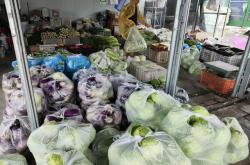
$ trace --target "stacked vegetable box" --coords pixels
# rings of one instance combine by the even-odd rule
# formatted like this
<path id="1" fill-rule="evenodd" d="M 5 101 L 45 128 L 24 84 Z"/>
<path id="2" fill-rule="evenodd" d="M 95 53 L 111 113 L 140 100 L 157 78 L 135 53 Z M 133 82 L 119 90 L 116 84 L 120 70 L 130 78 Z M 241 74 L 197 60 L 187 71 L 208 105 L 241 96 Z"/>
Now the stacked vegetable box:
<path id="1" fill-rule="evenodd" d="M 127 73 L 127 63 L 122 52 L 118 50 L 107 49 L 90 55 L 91 67 L 87 63 L 88 59 L 82 55 L 80 60 L 74 55 L 67 56 L 61 59 L 59 71 L 58 63 L 54 63 L 57 56 L 52 56 L 43 60 L 42 65 L 32 66 L 30 70 L 37 110 L 41 126 L 32 132 L 27 117 L 27 111 L 18 70 L 5 74 L 2 82 L 7 105 L 4 114 L 4 119 L 0 127 L 0 164 L 27 164 L 26 160 L 22 155 L 29 157 L 27 161 L 31 164 L 29 155 L 33 154 L 37 165 L 89 165 L 93 164 L 100 165 L 153 165 L 202 165 L 224 165 L 238 162 L 246 158 L 249 154 L 248 139 L 238 122 L 235 118 L 225 118 L 221 120 L 207 111 L 204 107 L 182 104 L 162 91 L 154 89 L 151 85 L 140 82 L 133 76 Z"/>

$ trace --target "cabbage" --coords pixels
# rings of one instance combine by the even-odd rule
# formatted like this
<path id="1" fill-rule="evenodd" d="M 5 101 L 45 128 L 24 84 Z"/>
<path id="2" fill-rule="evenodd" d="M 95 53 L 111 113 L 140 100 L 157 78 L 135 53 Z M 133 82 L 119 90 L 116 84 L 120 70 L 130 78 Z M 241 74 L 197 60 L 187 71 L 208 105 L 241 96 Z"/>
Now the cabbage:
<path id="1" fill-rule="evenodd" d="M 200 53 L 196 46 L 192 46 L 191 48 L 183 50 L 182 54 L 181 65 L 184 69 L 189 69 L 195 61 L 198 61 Z"/>
<path id="2" fill-rule="evenodd" d="M 45 156 L 44 160 L 40 163 L 37 164 L 40 165 L 92 165 L 92 163 L 88 160 L 84 154 L 78 151 L 73 150 L 71 151 L 64 151 L 54 150 L 56 151 L 51 151 Z"/>
<path id="3" fill-rule="evenodd" d="M 57 55 L 45 57 L 43 60 L 43 65 L 44 65 L 49 68 L 51 68 L 57 72 L 63 72 L 65 69 L 65 60 L 63 56 L 58 54 Z"/>
<path id="4" fill-rule="evenodd" d="M 32 85 L 38 87 L 39 87 L 40 83 L 41 80 L 46 77 L 54 73 L 54 70 L 45 66 L 33 66 L 35 67 L 31 67 L 30 70 L 30 74 L 32 82 Z"/>
<path id="5" fill-rule="evenodd" d="M 96 132 L 94 128 L 91 124 L 84 124 L 74 121 L 65 121 L 59 123 L 53 122 L 49 122 L 44 124 L 40 127 L 31 133 L 31 134 L 28 140 L 28 146 L 30 150 L 34 156 L 38 164 L 42 161 L 47 154 L 54 150 L 66 151 L 75 150 L 80 152 L 85 153 L 89 146 L 92 141 L 94 140 Z"/>
<path id="6" fill-rule="evenodd" d="M 83 78 L 78 84 L 78 91 L 81 102 L 81 106 L 83 109 L 87 109 L 88 107 L 89 106 L 93 104 L 105 103 L 109 102 L 109 99 L 113 97 L 113 90 L 112 85 L 108 78 L 102 75 L 97 73 L 98 74 L 93 75 L 89 77 Z"/>
<path id="7" fill-rule="evenodd" d="M 94 163 L 97 165 L 109 165 L 108 160 L 108 150 L 111 144 L 118 138 L 119 138 L 120 132 L 117 130 L 113 128 L 107 128 L 97 133 L 96 137 L 92 144 L 92 150 L 94 154 L 96 162 Z"/>
<path id="8" fill-rule="evenodd" d="M 163 132 L 152 132 L 149 128 L 138 125 L 132 125 L 123 135 L 111 145 L 108 151 L 109 163 L 111 165 L 129 165 L 127 164 L 136 165 L 168 165 L 168 164 L 175 165 L 191 165 L 190 161 L 184 154 L 174 139 L 170 136 Z"/>
<path id="9" fill-rule="evenodd" d="M 25 157 L 19 154 L 7 154 L 3 155 L 0 155 L 0 165 L 28 165 L 27 161 L 26 161 Z"/>
<path id="10" fill-rule="evenodd" d="M 189 71 L 190 74 L 196 76 L 200 76 L 201 72 L 204 67 L 204 66 L 201 62 L 197 61 L 195 61 L 190 67 L 188 71 Z"/>
<path id="11" fill-rule="evenodd" d="M 57 107 L 62 105 L 63 104 L 71 102 L 72 96 L 73 98 L 74 87 L 73 82 L 62 73 L 60 72 L 56 72 L 48 77 L 41 80 L 41 87 L 43 90 L 45 94 L 48 101 L 48 104 L 52 107 Z"/>
<path id="12" fill-rule="evenodd" d="M 191 109 L 191 111 L 195 113 L 199 113 L 201 115 L 205 117 L 208 117 L 210 115 L 208 111 L 205 107 L 199 106 L 193 106 Z"/>
<path id="13" fill-rule="evenodd" d="M 238 162 L 247 158 L 249 154 L 249 150 L 248 146 L 249 142 L 247 135 L 244 132 L 236 118 L 228 117 L 227 118 L 223 118 L 222 120 L 227 126 L 230 130 L 231 134 L 231 137 L 229 145 L 228 145 L 226 153 L 224 157 L 225 163 L 226 164 L 234 164 Z"/>
<path id="14" fill-rule="evenodd" d="M 104 52 L 102 51 L 95 53 L 91 54 L 90 57 L 91 62 L 93 67 L 97 69 L 99 72 L 108 73 L 121 73 L 127 70 L 127 64 L 125 58 L 124 60 L 123 52 L 120 50 L 116 52 L 111 49 L 107 48 Z"/>
<path id="15" fill-rule="evenodd" d="M 27 140 L 29 135 L 31 131 L 30 124 L 29 126 L 29 121 L 27 117 L 14 117 L 16 118 L 8 119 L 4 119 L 0 126 L 0 133 L 1 131 L 0 138 L 0 154 L 5 154 L 25 151 L 27 147 Z"/>
<path id="16" fill-rule="evenodd" d="M 108 127 L 115 127 L 119 128 L 120 125 L 122 120 L 122 112 L 116 105 L 108 104 L 106 105 L 93 105 L 89 107 L 86 111 L 86 119 L 93 124 L 96 129 L 102 129 Z"/>
<path id="17" fill-rule="evenodd" d="M 145 90 L 137 91 L 131 94 L 125 105 L 127 117 L 130 122 L 134 122 L 141 123 L 148 125 L 155 128 L 158 128 L 161 121 L 170 110 L 174 107 L 178 107 L 180 106 L 179 102 L 175 101 L 175 99 L 171 97 L 172 96 L 166 94 L 162 91 L 157 91 L 153 89 L 143 89 Z"/>
<path id="18" fill-rule="evenodd" d="M 182 149 L 185 154 L 189 157 L 194 165 L 201 165 L 199 164 L 208 165 L 223 165 L 223 158 L 228 144 L 230 139 L 230 133 L 224 123 L 219 120 L 216 116 L 210 115 L 206 117 L 199 114 L 200 113 L 196 113 L 180 108 L 176 108 L 171 111 L 167 115 L 162 122 L 161 129 L 168 133 L 170 135 L 174 137 Z"/>
<path id="19" fill-rule="evenodd" d="M 2 88 L 5 94 L 6 101 L 7 99 L 8 101 L 8 99 L 12 92 L 18 89 L 21 89 L 22 88 L 21 79 L 19 76 L 20 75 L 16 72 L 13 71 L 8 73 L 3 74 L 2 84 Z"/>
<path id="20" fill-rule="evenodd" d="M 7 104 L 4 116 L 6 118 L 11 118 L 15 115 L 20 116 L 27 116 L 27 110 L 25 98 L 24 94 L 22 90 L 16 90 L 11 94 L 9 99 L 7 100 Z M 45 96 L 43 92 L 40 88 L 33 88 L 35 100 L 37 113 L 42 117 L 45 117 L 42 115 L 44 115 L 47 109 L 47 104 Z"/>
<path id="21" fill-rule="evenodd" d="M 150 88 L 151 86 L 143 84 L 139 82 L 128 82 L 130 83 L 124 82 L 126 83 L 121 84 L 121 86 L 119 86 L 117 94 L 116 104 L 120 107 L 124 109 L 125 109 L 125 104 L 131 94 L 136 91 L 146 88 Z"/>
<path id="22" fill-rule="evenodd" d="M 83 122 L 83 110 L 80 109 L 77 105 L 71 104 L 65 104 L 67 105 L 63 105 L 62 108 L 58 111 L 52 114 L 47 115 L 45 119 L 45 122 L 53 121 L 57 121 L 58 123 L 58 121 L 67 120 L 75 120 L 81 122 Z"/>

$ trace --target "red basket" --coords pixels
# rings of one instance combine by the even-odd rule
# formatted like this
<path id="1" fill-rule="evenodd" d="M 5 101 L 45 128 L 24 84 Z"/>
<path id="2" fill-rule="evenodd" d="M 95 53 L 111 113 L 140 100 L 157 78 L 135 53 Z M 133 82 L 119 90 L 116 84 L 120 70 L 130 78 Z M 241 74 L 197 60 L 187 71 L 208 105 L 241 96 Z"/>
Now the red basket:
<path id="1" fill-rule="evenodd" d="M 200 79 L 200 83 L 204 85 L 213 91 L 221 94 L 226 95 L 232 92 L 234 88 L 236 81 L 237 80 L 232 79 L 224 78 L 217 76 L 217 75 L 206 70 L 202 70 L 202 73 Z"/>

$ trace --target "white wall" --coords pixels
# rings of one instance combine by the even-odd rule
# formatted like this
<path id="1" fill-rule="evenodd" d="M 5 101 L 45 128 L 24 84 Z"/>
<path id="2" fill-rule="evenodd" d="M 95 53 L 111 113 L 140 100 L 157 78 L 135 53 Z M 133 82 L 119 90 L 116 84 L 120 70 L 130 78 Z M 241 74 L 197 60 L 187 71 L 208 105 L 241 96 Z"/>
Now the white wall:
<path id="1" fill-rule="evenodd" d="M 75 19 L 85 17 L 92 17 L 95 13 L 100 11 L 104 11 L 105 9 L 114 10 L 114 6 L 106 5 L 100 5 L 99 0 L 20 0 L 22 8 L 22 13 L 27 13 L 27 2 L 29 3 L 29 7 L 30 11 L 34 9 L 45 7 L 52 9 L 59 9 L 61 12 L 62 17 L 67 17 L 73 19 Z M 140 5 L 141 11 L 143 11 L 144 5 L 144 1 L 146 0 L 141 0 Z"/>

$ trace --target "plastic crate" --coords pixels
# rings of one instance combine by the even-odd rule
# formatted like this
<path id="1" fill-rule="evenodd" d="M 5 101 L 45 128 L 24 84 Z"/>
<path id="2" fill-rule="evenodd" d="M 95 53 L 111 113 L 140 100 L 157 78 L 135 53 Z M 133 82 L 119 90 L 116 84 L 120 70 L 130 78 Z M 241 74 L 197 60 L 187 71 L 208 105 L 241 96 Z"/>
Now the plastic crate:
<path id="1" fill-rule="evenodd" d="M 166 77 L 167 70 L 164 68 L 160 66 L 153 62 L 146 60 L 148 61 L 140 62 L 131 62 L 131 63 L 128 68 L 128 72 L 133 75 L 139 80 L 143 82 L 148 82 L 154 79 L 158 79 L 162 77 Z"/>
<path id="2" fill-rule="evenodd" d="M 240 66 L 241 61 L 243 56 L 241 55 L 228 56 L 224 56 L 220 54 L 216 53 L 214 56 L 214 60 L 212 61 L 223 61 L 223 62 L 231 64 L 231 65 Z"/>
<path id="3" fill-rule="evenodd" d="M 39 45 L 39 50 L 42 51 L 51 52 L 55 51 L 55 49 L 57 45 L 55 44 L 51 44 L 49 45 Z"/>
<path id="4" fill-rule="evenodd" d="M 205 47 L 202 47 L 200 54 L 200 60 L 202 60 L 203 62 L 207 62 L 216 61 L 214 59 L 216 52 L 210 50 Z"/>
<path id="5" fill-rule="evenodd" d="M 217 93 L 221 94 L 226 95 L 232 92 L 234 88 L 236 81 L 237 80 L 231 79 L 220 77 L 213 73 L 208 71 L 209 70 L 202 70 L 202 73 L 200 78 L 200 82 L 201 84 L 206 86 L 207 87 L 211 90 Z"/>

